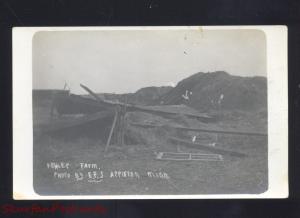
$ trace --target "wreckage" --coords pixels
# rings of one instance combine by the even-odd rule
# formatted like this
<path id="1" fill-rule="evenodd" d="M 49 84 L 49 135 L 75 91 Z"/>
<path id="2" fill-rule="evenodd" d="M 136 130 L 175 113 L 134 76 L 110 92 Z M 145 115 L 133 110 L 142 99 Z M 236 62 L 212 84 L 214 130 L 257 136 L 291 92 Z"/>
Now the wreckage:
<path id="1" fill-rule="evenodd" d="M 156 128 L 162 126 L 150 124 L 129 122 L 126 118 L 127 112 L 142 112 L 151 114 L 162 117 L 171 118 L 179 115 L 184 116 L 208 123 L 216 121 L 215 117 L 190 109 L 181 110 L 177 107 L 173 105 L 159 106 L 148 106 L 136 105 L 125 102 L 111 101 L 101 98 L 86 86 L 79 84 L 89 95 L 88 97 L 72 94 L 68 92 L 54 96 L 51 108 L 51 117 L 56 113 L 58 117 L 71 115 L 71 119 L 56 119 L 55 121 L 41 127 L 43 133 L 50 133 L 57 132 L 74 127 L 80 127 L 95 122 L 102 122 L 108 130 L 106 138 L 105 153 L 109 147 L 113 143 L 120 145 L 124 145 L 124 134 L 127 126 L 130 125 L 141 128 Z M 213 153 L 211 154 L 185 153 L 163 152 L 156 153 L 156 159 L 163 160 L 223 160 L 222 155 L 228 155 L 238 157 L 245 157 L 246 155 L 239 152 L 226 150 L 209 145 L 200 144 L 194 141 L 185 140 L 173 136 L 168 139 L 171 144 L 203 150 Z M 266 137 L 267 133 L 229 131 L 218 129 L 193 128 L 175 125 L 177 126 L 167 126 L 177 132 L 184 132 L 188 131 L 193 132 L 201 132 L 213 134 L 222 134 L 241 135 Z"/>

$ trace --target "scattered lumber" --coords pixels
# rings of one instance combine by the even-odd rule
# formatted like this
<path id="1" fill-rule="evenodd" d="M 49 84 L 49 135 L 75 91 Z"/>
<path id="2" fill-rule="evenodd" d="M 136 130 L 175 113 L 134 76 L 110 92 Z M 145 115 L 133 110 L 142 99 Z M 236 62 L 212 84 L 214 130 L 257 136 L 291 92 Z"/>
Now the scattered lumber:
<path id="1" fill-rule="evenodd" d="M 222 155 L 216 154 L 212 154 L 194 153 L 183 153 L 165 152 L 158 152 L 156 155 L 156 159 L 161 160 L 165 160 L 184 161 L 222 161 L 223 159 Z"/>
<path id="2" fill-rule="evenodd" d="M 224 155 L 228 155 L 238 157 L 245 157 L 248 155 L 239 152 L 228 150 L 227 150 L 220 148 L 212 147 L 208 145 L 204 145 L 196 143 L 193 143 L 189 141 L 184 140 L 174 137 L 170 137 L 169 140 L 174 143 L 180 144 L 180 145 L 192 148 L 199 149 L 211 152 L 218 154 Z"/>

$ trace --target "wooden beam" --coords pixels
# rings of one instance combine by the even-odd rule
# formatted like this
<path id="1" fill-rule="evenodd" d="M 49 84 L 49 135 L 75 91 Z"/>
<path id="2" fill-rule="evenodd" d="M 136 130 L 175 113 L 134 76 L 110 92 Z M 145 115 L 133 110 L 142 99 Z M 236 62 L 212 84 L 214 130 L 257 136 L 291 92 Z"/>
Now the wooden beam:
<path id="1" fill-rule="evenodd" d="M 208 145 L 204 145 L 196 143 L 194 143 L 184 140 L 173 137 L 171 137 L 168 139 L 172 142 L 174 142 L 184 146 L 193 148 L 200 149 L 215 153 L 223 155 L 228 155 L 238 157 L 245 157 L 248 155 L 239 152 L 228 150 L 223 149 L 209 146 Z"/>
<path id="2" fill-rule="evenodd" d="M 91 90 L 87 87 L 81 84 L 79 85 L 85 90 L 93 97 L 94 97 L 97 102 L 101 104 L 101 106 L 105 106 L 109 108 L 110 108 L 114 105 L 111 105 L 111 104 L 104 101 Z"/>
<path id="3" fill-rule="evenodd" d="M 111 129 L 109 135 L 106 145 L 104 152 L 106 152 L 110 144 L 111 138 L 114 131 L 115 126 L 117 121 L 119 111 L 118 113 L 118 109 L 117 108 L 115 114 Z"/>
<path id="4" fill-rule="evenodd" d="M 161 160 L 165 160 L 184 161 L 195 161 L 193 160 L 200 161 L 222 161 L 223 159 L 222 155 L 216 154 L 211 154 L 193 153 L 183 153 L 165 152 L 160 152 L 156 154 L 156 159 Z"/>
<path id="5" fill-rule="evenodd" d="M 171 111 L 155 109 L 145 106 L 141 106 L 128 104 L 117 102 L 113 102 L 105 100 L 102 99 L 90 89 L 87 87 L 81 84 L 79 85 L 85 90 L 98 101 L 101 105 L 105 105 L 108 107 L 119 106 L 123 107 L 125 106 L 127 107 L 127 111 L 137 111 L 149 113 L 154 114 L 161 116 L 168 115 L 176 115 L 181 114 L 190 117 L 204 120 L 205 121 L 214 120 L 214 118 L 206 114 L 194 113 L 190 113 L 182 112 L 180 113 Z"/>
<path id="6" fill-rule="evenodd" d="M 267 136 L 267 133 L 252 132 L 240 131 L 234 131 L 224 130 L 212 129 L 194 128 L 185 127 L 177 126 L 167 126 L 178 130 L 187 131 L 201 132 L 214 133 L 226 134 L 237 135 L 257 136 Z M 131 122 L 130 124 L 136 126 L 145 127 L 143 128 L 148 128 L 163 127 L 163 125 L 159 125 L 145 124 L 135 123 Z"/>

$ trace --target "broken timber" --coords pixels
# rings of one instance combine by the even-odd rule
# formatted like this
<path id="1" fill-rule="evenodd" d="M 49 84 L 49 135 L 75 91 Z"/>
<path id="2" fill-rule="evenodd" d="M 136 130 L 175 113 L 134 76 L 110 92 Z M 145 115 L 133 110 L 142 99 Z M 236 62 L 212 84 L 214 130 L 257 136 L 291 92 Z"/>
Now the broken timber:
<path id="1" fill-rule="evenodd" d="M 267 134 L 265 133 L 254 132 L 238 131 L 229 131 L 214 129 L 213 129 L 193 128 L 177 126 L 167 126 L 178 130 L 187 131 L 200 132 L 215 133 L 226 134 L 235 135 L 239 135 L 256 136 L 267 136 Z M 131 122 L 130 124 L 136 126 L 147 128 L 164 127 L 164 125 L 159 125 L 145 124 L 135 123 Z"/>
<path id="2" fill-rule="evenodd" d="M 172 142 L 174 142 L 187 147 L 204 150 L 215 153 L 223 155 L 228 155 L 238 157 L 245 157 L 248 155 L 239 152 L 217 148 L 206 145 L 199 144 L 197 143 L 193 143 L 185 140 L 179 139 L 175 137 L 171 137 L 168 139 Z"/>
<path id="3" fill-rule="evenodd" d="M 184 161 L 222 161 L 223 159 L 222 155 L 216 154 L 211 154 L 193 153 L 182 153 L 164 152 L 160 152 L 156 154 L 156 159 L 161 160 L 165 160 Z"/>
<path id="4" fill-rule="evenodd" d="M 168 110 L 163 110 L 146 106 L 141 106 L 124 103 L 110 101 L 99 98 L 96 93 L 94 93 L 91 89 L 81 84 L 79 85 L 85 90 L 92 96 L 93 96 L 98 103 L 102 106 L 107 107 L 119 106 L 128 108 L 125 110 L 129 112 L 133 111 L 137 111 L 149 113 L 154 114 L 161 116 L 168 115 L 176 115 L 180 114 L 184 115 L 188 117 L 196 118 L 205 121 L 213 120 L 214 118 L 206 114 L 198 113 L 186 112 L 182 112 L 180 113 Z"/>
<path id="5" fill-rule="evenodd" d="M 118 107 L 115 112 L 115 114 L 111 129 L 109 135 L 106 145 L 104 152 L 106 152 L 110 144 L 111 138 L 114 131 L 115 126 L 117 121 L 119 112 Z"/>

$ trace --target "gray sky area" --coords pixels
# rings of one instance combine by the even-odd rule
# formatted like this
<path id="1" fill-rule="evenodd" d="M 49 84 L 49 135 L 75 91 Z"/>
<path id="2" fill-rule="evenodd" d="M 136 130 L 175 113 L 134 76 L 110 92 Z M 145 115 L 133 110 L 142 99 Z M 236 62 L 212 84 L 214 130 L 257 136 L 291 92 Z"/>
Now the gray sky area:
<path id="1" fill-rule="evenodd" d="M 111 31 L 104 30 L 100 31 L 46 31 L 36 33 L 33 39 L 33 89 L 62 89 L 66 81 L 73 93 L 81 94 L 85 93 L 78 84 L 83 83 L 96 92 L 117 93 L 134 92 L 140 88 L 150 86 L 174 85 L 181 80 L 198 72 L 225 71 L 233 75 L 246 76 L 266 76 L 266 43 L 264 33 L 258 30 L 148 30 L 117 30 Z"/>

